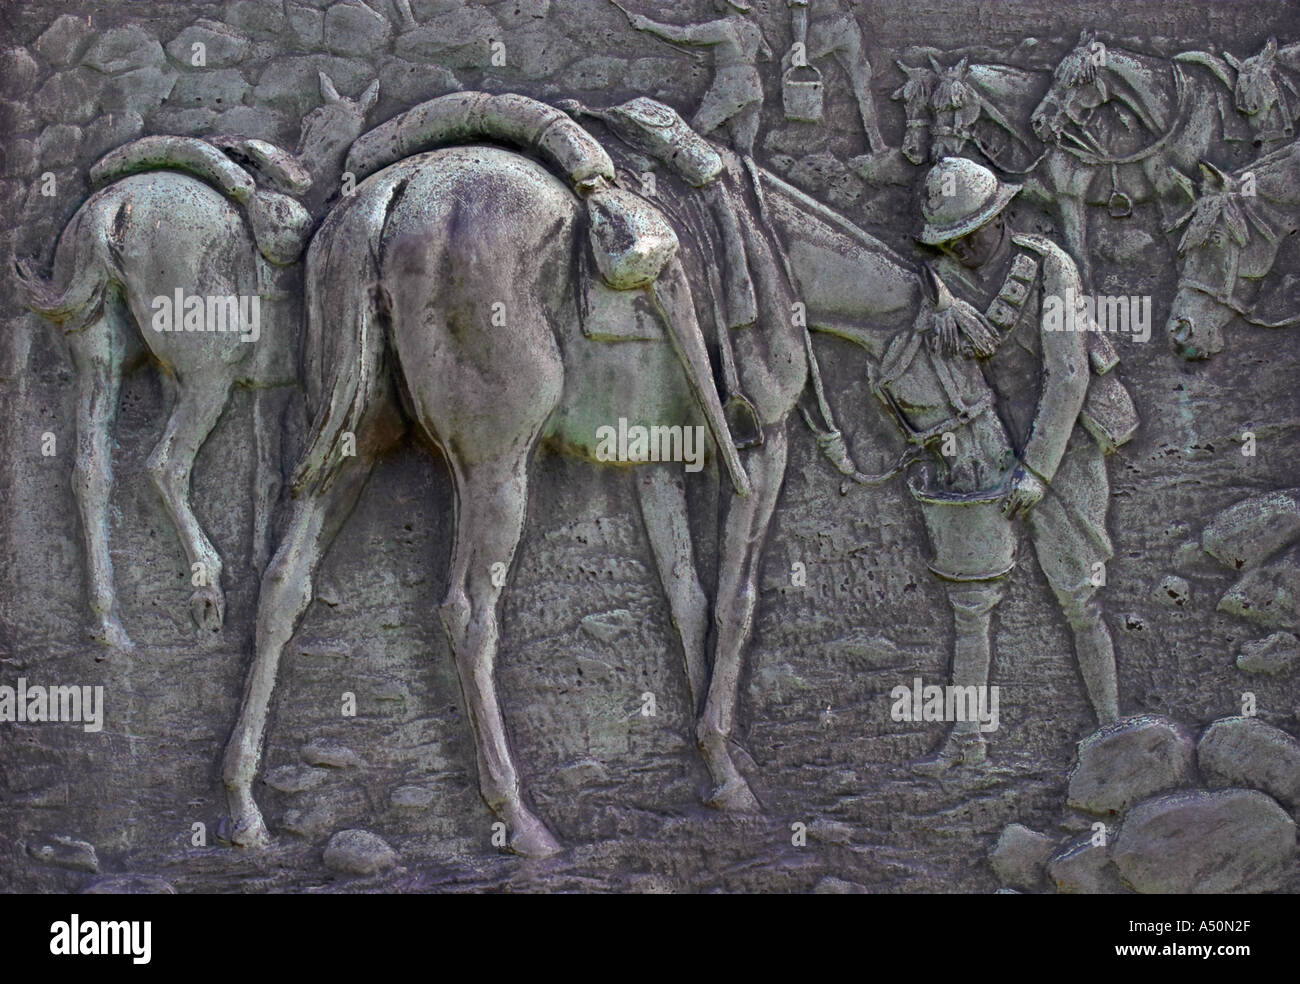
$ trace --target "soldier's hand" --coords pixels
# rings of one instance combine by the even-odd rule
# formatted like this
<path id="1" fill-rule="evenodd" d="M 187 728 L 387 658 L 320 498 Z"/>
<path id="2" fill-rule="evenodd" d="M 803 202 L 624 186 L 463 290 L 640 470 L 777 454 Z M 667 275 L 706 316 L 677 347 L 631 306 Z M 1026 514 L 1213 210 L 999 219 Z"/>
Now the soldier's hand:
<path id="1" fill-rule="evenodd" d="M 1016 467 L 1011 477 L 1010 490 L 1001 503 L 1001 511 L 1008 520 L 1025 514 L 1042 499 L 1046 491 L 1044 484 L 1026 467 L 1022 465 Z"/>

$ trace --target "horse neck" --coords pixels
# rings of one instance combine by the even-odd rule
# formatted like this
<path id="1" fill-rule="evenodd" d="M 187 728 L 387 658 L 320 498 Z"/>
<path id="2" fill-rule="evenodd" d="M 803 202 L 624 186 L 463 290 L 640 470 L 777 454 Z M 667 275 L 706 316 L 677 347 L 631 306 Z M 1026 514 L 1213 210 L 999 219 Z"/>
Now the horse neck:
<path id="1" fill-rule="evenodd" d="M 1257 196 L 1283 209 L 1294 211 L 1300 207 L 1300 138 L 1290 144 L 1259 159 L 1238 172 L 1236 176 L 1239 182 L 1248 172 L 1254 175 Z M 1295 218 L 1293 214 L 1290 219 L 1294 224 Z"/>
<path id="2" fill-rule="evenodd" d="M 1100 68 L 1110 88 L 1108 101 L 1120 101 L 1137 114 L 1152 131 L 1159 134 L 1173 124 L 1176 104 L 1171 97 L 1169 81 L 1172 77 L 1170 66 L 1161 59 L 1108 49 L 1104 65 Z"/>

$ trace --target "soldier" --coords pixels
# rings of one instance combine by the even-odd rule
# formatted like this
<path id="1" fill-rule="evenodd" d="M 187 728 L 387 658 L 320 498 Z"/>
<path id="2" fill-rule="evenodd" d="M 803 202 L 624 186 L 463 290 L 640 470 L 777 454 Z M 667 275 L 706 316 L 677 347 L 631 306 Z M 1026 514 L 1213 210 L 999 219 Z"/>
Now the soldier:
<path id="1" fill-rule="evenodd" d="M 628 14 L 630 22 L 637 30 L 647 31 L 674 43 L 713 47 L 715 72 L 713 81 L 692 121 L 692 128 L 705 135 L 724 127 L 728 131 L 733 149 L 744 156 L 751 157 L 760 122 L 760 115 L 764 96 L 761 79 L 756 66 L 759 58 L 770 59 L 774 56 L 763 36 L 761 28 L 749 17 L 753 8 L 746 0 L 715 0 L 716 9 L 726 16 L 702 24 L 681 26 L 660 23 L 642 15 Z"/>
<path id="2" fill-rule="evenodd" d="M 1138 425 L 1131 400 L 1111 371 L 1118 359 L 1107 338 L 1094 330 L 1060 331 L 1042 317 L 1044 298 L 1082 297 L 1078 266 L 1064 250 L 1043 236 L 1016 234 L 1005 222 L 1004 211 L 1021 186 L 1001 183 L 989 170 L 965 158 L 945 158 L 933 167 L 925 181 L 921 242 L 937 247 L 944 256 L 935 264 L 952 290 L 983 312 L 1002 336 L 984 368 L 1018 455 L 1001 508 L 1008 520 L 1023 516 L 1039 563 L 1072 631 L 1075 653 L 1088 696 L 1100 724 L 1114 722 L 1119 715 L 1115 659 L 1112 640 L 1095 597 L 1113 550 L 1106 526 L 1109 492 L 1105 454 L 1127 441 Z M 936 758 L 942 767 L 984 760 L 984 740 L 978 733 L 954 733 Z"/>
<path id="3" fill-rule="evenodd" d="M 786 0 L 791 10 L 795 39 L 806 39 L 806 54 L 810 61 L 832 55 L 848 76 L 859 108 L 870 152 L 876 154 L 888 149 L 878 125 L 874 98 L 871 90 L 872 66 L 867 58 L 861 29 L 851 8 L 860 0 L 819 0 L 815 5 L 809 0 Z"/>

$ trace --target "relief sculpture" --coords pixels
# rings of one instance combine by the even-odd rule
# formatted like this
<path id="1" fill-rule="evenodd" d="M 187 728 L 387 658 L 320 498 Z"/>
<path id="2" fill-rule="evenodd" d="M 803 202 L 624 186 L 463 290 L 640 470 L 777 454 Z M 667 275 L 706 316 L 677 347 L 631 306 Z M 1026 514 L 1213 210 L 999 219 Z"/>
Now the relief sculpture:
<path id="1" fill-rule="evenodd" d="M 1300 411 L 1295 388 L 1300 318 L 1300 24 L 1289 5 L 1187 3 L 1215 23 L 1170 13 L 1159 30 L 1116 2 L 1113 24 L 1038 3 L 956 3 L 944 24 L 859 0 L 364 0 L 234 0 L 139 20 L 78 0 L 63 15 L 32 8 L 6 22 L 5 156 L 7 496 L 0 742 L 9 752 L 0 887 L 18 891 L 197 891 L 353 889 L 770 891 L 1293 892 L 1299 800 Z M 148 740 L 150 762 L 129 766 L 122 748 Z"/>

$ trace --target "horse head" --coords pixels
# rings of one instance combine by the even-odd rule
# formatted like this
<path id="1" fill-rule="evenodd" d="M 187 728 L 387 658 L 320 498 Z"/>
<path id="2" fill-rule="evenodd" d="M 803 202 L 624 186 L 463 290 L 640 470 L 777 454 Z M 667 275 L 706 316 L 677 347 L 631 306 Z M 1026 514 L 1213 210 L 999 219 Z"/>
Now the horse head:
<path id="1" fill-rule="evenodd" d="M 1095 111 L 1109 100 L 1110 94 L 1103 72 L 1098 70 L 1106 63 L 1106 48 L 1095 38 L 1095 32 L 1084 31 L 1076 47 L 1066 54 L 1054 71 L 1050 89 L 1032 113 L 1030 121 L 1035 135 L 1045 143 L 1059 143 L 1069 124 L 1079 127 L 1085 126 Z"/>
<path id="2" fill-rule="evenodd" d="M 891 94 L 891 99 L 903 101 L 906 118 L 905 131 L 900 151 L 911 164 L 918 165 L 925 163 L 929 156 L 928 146 L 931 122 L 930 98 L 935 76 L 933 71 L 924 67 L 911 67 L 899 61 L 895 62 L 907 77 L 905 83 Z"/>
<path id="3" fill-rule="evenodd" d="M 1277 38 L 1269 38 L 1264 48 L 1257 54 L 1245 59 L 1238 59 L 1225 49 L 1223 58 L 1237 73 L 1234 94 L 1235 107 L 1247 120 L 1256 134 L 1255 145 L 1260 146 L 1264 143 L 1266 131 L 1278 131 L 1272 135 L 1277 138 L 1290 130 L 1293 120 L 1286 94 L 1288 88 L 1294 97 L 1300 94 L 1288 78 L 1279 71 L 1276 58 L 1277 50 Z"/>
<path id="4" fill-rule="evenodd" d="M 312 175 L 319 194 L 328 196 L 336 190 L 333 186 L 342 172 L 344 158 L 349 148 L 365 127 L 366 116 L 378 101 L 379 81 L 373 82 L 357 100 L 340 96 L 334 84 L 324 72 L 319 72 L 320 88 L 323 104 L 309 113 L 302 121 L 296 156 Z"/>
<path id="5" fill-rule="evenodd" d="M 982 109 L 981 96 L 969 80 L 968 58 L 964 57 L 954 66 L 944 68 L 931 56 L 936 78 L 930 98 L 930 108 L 933 116 L 930 157 L 933 162 L 951 156 L 960 156 L 972 136 L 972 128 L 980 116 Z"/>
<path id="6" fill-rule="evenodd" d="M 1191 209 L 1173 224 L 1170 230 L 1186 227 L 1178 246 L 1178 285 L 1166 326 L 1176 353 L 1188 360 L 1204 359 L 1223 350 L 1222 329 L 1236 316 L 1249 316 L 1251 304 L 1238 298 L 1239 289 L 1257 289 L 1261 278 L 1271 270 L 1279 248 L 1280 237 L 1262 217 L 1258 195 L 1243 192 L 1240 181 L 1203 160 L 1199 163 L 1204 180 L 1203 191 Z"/>

